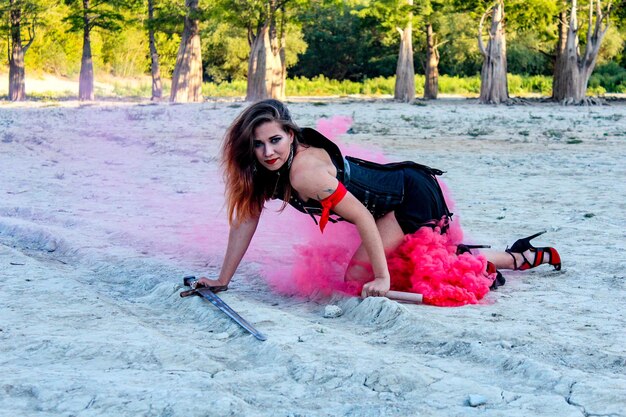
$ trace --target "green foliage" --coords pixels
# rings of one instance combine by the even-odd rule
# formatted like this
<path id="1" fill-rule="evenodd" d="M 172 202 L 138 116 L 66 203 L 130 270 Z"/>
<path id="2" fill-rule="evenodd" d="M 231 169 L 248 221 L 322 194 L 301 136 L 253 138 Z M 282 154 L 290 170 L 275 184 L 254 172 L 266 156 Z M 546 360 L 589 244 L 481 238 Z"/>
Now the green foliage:
<path id="1" fill-rule="evenodd" d="M 148 20 L 148 15 L 147 5 L 146 3 L 144 12 L 145 18 L 145 25 L 146 29 L 152 28 L 157 33 L 162 33 L 167 35 L 170 37 L 182 33 L 184 25 L 184 21 L 187 11 L 184 2 L 172 0 L 153 0 L 154 6 L 154 16 L 152 21 Z"/>
<path id="2" fill-rule="evenodd" d="M 540 94 L 544 96 L 550 96 L 552 92 L 552 81 L 551 77 L 534 75 L 530 76 L 526 76 L 511 74 L 507 74 L 507 81 L 510 95 L 515 95 Z"/>
<path id="3" fill-rule="evenodd" d="M 313 3 L 310 8 L 304 11 L 300 16 L 304 41 L 308 46 L 306 52 L 300 55 L 297 63 L 290 72 L 290 76 L 312 78 L 319 75 L 334 79 L 347 79 L 355 81 L 359 81 L 369 77 L 389 76 L 395 73 L 398 49 L 398 39 L 393 37 L 393 43 L 388 44 L 389 40 L 379 29 L 379 22 L 370 16 L 358 17 L 347 4 L 333 5 L 326 5 L 322 3 Z"/>
<path id="4" fill-rule="evenodd" d="M 245 79 L 248 65 L 249 48 L 246 31 L 241 28 L 237 28 L 229 24 L 221 22 L 214 22 L 217 24 L 211 24 L 202 32 L 202 54 L 204 70 L 208 80 L 219 83 L 225 81 L 240 80 Z"/>
<path id="5" fill-rule="evenodd" d="M 313 78 L 297 77 L 288 79 L 286 87 L 286 96 L 337 96 L 360 95 L 372 96 L 393 95 L 395 81 L 394 77 L 378 77 L 358 82 L 346 80 L 340 81 L 327 78 L 323 76 L 318 76 Z M 532 94 L 551 95 L 552 77 L 540 76 L 508 75 L 510 94 L 522 96 Z M 444 76 L 439 77 L 439 90 L 441 94 L 446 94 L 472 96 L 478 95 L 480 91 L 480 76 L 467 77 L 449 76 Z M 208 96 L 241 96 L 245 95 L 246 86 L 244 81 L 236 81 L 228 83 L 204 83 L 203 93 Z M 424 75 L 415 75 L 416 95 L 423 95 Z"/>
<path id="6" fill-rule="evenodd" d="M 162 76 L 169 77 L 173 74 L 177 56 L 178 49 L 180 42 L 180 36 L 176 34 L 170 35 L 162 33 L 156 33 L 155 35 L 158 54 L 159 54 L 159 62 Z M 146 73 L 150 72 L 150 68 L 145 68 Z M 148 66 L 150 61 L 148 58 Z"/>
<path id="7" fill-rule="evenodd" d="M 306 96 L 310 97 L 363 95 L 364 96 L 393 96 L 394 77 L 377 77 L 360 82 L 331 80 L 320 76 L 312 79 L 299 77 L 287 80 L 287 97 Z M 134 79 L 119 79 L 102 76 L 99 81 L 109 88 L 98 88 L 96 92 L 99 97 L 149 99 L 151 95 L 151 79 L 146 76 Z M 626 93 L 626 69 L 612 65 L 599 68 L 600 73 L 593 75 L 587 93 L 593 95 L 616 92 Z M 510 93 L 514 96 L 540 95 L 546 97 L 551 95 L 551 77 L 543 76 L 530 76 L 508 75 Z M 440 94 L 445 94 L 475 97 L 480 93 L 480 76 L 467 77 L 441 76 L 439 80 Z M 246 93 L 246 80 L 241 80 L 220 83 L 208 82 L 203 83 L 203 95 L 208 98 L 213 97 L 243 97 Z M 42 92 L 31 94 L 35 98 L 48 100 L 63 99 L 74 96 L 75 92 L 68 91 L 64 92 Z M 423 94 L 424 76 L 416 75 L 417 97 Z M 164 93 L 167 97 L 170 86 L 169 80 L 163 80 Z M 523 130 L 520 134 L 525 135 Z"/>
<path id="8" fill-rule="evenodd" d="M 559 1 L 551 0 L 509 0 L 505 2 L 505 9 L 507 25 L 507 30 L 529 34 L 538 39 L 551 41 L 557 39 L 557 22 L 555 18 L 559 12 Z"/>
<path id="9" fill-rule="evenodd" d="M 97 2 L 90 2 L 88 10 L 84 10 L 82 0 L 64 0 L 65 4 L 71 7 L 72 12 L 62 19 L 71 26 L 69 30 L 75 32 L 82 32 L 85 27 L 84 17 L 88 15 L 89 19 L 86 30 L 91 31 L 95 26 L 104 30 L 115 31 L 121 30 L 124 20 L 124 16 L 119 10 L 127 6 L 126 2 L 122 0 L 101 0 Z"/>
<path id="10" fill-rule="evenodd" d="M 478 76 L 467 77 L 451 76 L 441 76 L 439 79 L 439 92 L 443 94 L 458 94 L 462 95 L 469 94 L 479 94 L 480 90 L 480 77 Z"/>
<path id="11" fill-rule="evenodd" d="M 474 75 L 480 72 L 482 65 L 483 59 L 479 51 L 477 41 L 477 22 L 470 15 L 461 13 L 455 13 L 445 16 L 441 24 L 440 35 L 445 39 L 451 39 L 440 50 L 440 58 L 439 69 L 441 74 L 469 76 Z"/>
<path id="12" fill-rule="evenodd" d="M 621 32 L 614 26 L 610 26 L 603 40 L 598 57 L 597 64 L 604 64 L 608 63 L 615 58 L 619 56 L 624 49 L 626 34 Z"/>
<path id="13" fill-rule="evenodd" d="M 350 5 L 351 13 L 364 21 L 368 21 L 375 26 L 381 32 L 384 44 L 392 44 L 397 42 L 398 33 L 396 28 L 400 27 L 404 28 L 407 24 L 409 20 L 409 13 L 414 10 L 408 4 L 407 0 L 354 0 L 345 5 Z M 419 26 L 419 13 L 413 13 L 412 23 Z M 420 1 L 415 2 L 420 5 Z"/>
<path id="14" fill-rule="evenodd" d="M 69 33 L 61 27 L 49 27 L 40 29 L 34 42 L 25 57 L 25 62 L 27 71 L 34 71 L 50 73 L 60 76 L 73 76 L 79 73 L 80 69 L 80 62 L 82 51 L 82 37 L 74 33 Z"/>
<path id="15" fill-rule="evenodd" d="M 121 77 L 133 77 L 141 75 L 149 68 L 150 62 L 148 55 L 146 53 L 148 50 L 148 38 L 146 32 L 136 27 L 129 27 L 117 33 L 108 33 L 102 34 L 103 38 L 102 59 L 106 66 L 105 70 L 113 75 Z"/>
<path id="16" fill-rule="evenodd" d="M 24 48 L 30 42 L 33 31 L 36 27 L 37 20 L 41 18 L 45 11 L 44 4 L 49 0 L 20 0 L 10 3 L 9 0 L 2 0 L 0 3 L 0 64 L 9 64 L 9 52 L 11 48 L 12 31 L 17 29 L 12 27 L 11 19 L 12 13 L 19 12 L 20 16 L 19 23 L 21 44 Z"/>
<path id="17" fill-rule="evenodd" d="M 221 83 L 207 82 L 203 83 L 202 93 L 204 97 L 238 97 L 246 95 L 247 82 L 244 80 L 236 80 L 234 81 Z"/>
<path id="18" fill-rule="evenodd" d="M 399 40 L 395 27 L 405 24 L 408 12 L 405 0 L 289 0 L 285 8 L 288 75 L 287 95 L 392 94 Z M 156 19 L 148 23 L 146 3 L 138 0 L 101 0 L 93 3 L 91 35 L 94 66 L 100 78 L 106 74 L 124 77 L 136 77 L 149 73 L 148 25 L 156 29 L 156 40 L 163 78 L 172 76 L 185 14 L 184 0 L 154 0 Z M 426 21 L 433 23 L 439 42 L 446 41 L 440 48 L 440 91 L 444 94 L 477 94 L 481 85 L 478 77 L 483 61 L 476 41 L 478 20 L 493 0 L 415 0 L 413 11 L 415 60 L 418 71 L 425 56 L 423 26 Z M 244 95 L 249 51 L 248 30 L 254 32 L 267 16 L 267 0 L 201 0 L 201 33 L 205 79 L 213 82 L 204 85 L 206 95 Z M 507 0 L 505 4 L 507 17 L 507 51 L 510 93 L 514 95 L 532 93 L 550 95 L 553 51 L 556 43 L 558 2 L 554 0 Z M 82 0 L 21 0 L 33 7 L 24 19 L 23 38 L 28 39 L 28 24 L 36 14 L 36 37 L 25 57 L 27 74 L 42 72 L 71 77 L 78 75 L 82 50 Z M 611 26 L 603 42 L 596 69 L 589 82 L 590 92 L 626 92 L 626 51 L 623 46 L 626 33 L 626 5 L 620 5 L 612 15 Z M 0 1 L 0 65 L 7 61 L 8 0 Z M 584 50 L 588 0 L 579 0 L 580 48 Z M 148 84 L 138 86 L 115 85 L 115 94 L 129 93 L 137 97 L 150 89 Z M 417 95 L 422 94 L 423 77 L 416 77 Z"/>
<path id="19" fill-rule="evenodd" d="M 80 70 L 82 51 L 82 34 L 71 31 L 69 22 L 63 21 L 62 17 L 70 13 L 69 8 L 61 4 L 56 4 L 41 16 L 34 41 L 25 57 L 26 71 L 31 71 L 52 73 L 58 75 L 71 77 L 77 75 Z M 104 64 L 102 51 L 103 43 L 100 34 L 94 33 L 91 38 L 92 53 L 95 69 L 100 70 Z"/>
<path id="20" fill-rule="evenodd" d="M 101 92 L 98 96 L 108 96 L 122 98 L 129 98 L 146 99 L 152 96 L 152 79 L 147 77 L 141 77 L 143 78 L 121 81 L 114 81 L 112 94 L 108 92 Z M 169 80 L 162 80 L 163 93 L 166 98 L 169 94 L 171 84 Z"/>
<path id="21" fill-rule="evenodd" d="M 598 66 L 596 70 L 590 78 L 589 85 L 590 89 L 597 89 L 601 88 L 605 90 L 605 92 L 626 93 L 626 68 L 622 67 L 614 62 L 613 62 Z"/>
<path id="22" fill-rule="evenodd" d="M 226 23 L 218 22 L 214 24 L 210 24 L 202 31 L 202 51 L 203 65 L 207 80 L 218 83 L 225 81 L 242 80 L 246 79 L 248 68 L 248 60 L 250 51 L 246 31 Z M 286 64 L 288 69 L 295 65 L 298 60 L 298 55 L 306 50 L 306 44 L 299 26 L 287 23 L 285 40 Z"/>
<path id="23" fill-rule="evenodd" d="M 393 94 L 394 84 L 394 78 L 390 77 L 389 78 L 379 77 L 364 80 L 363 82 L 355 82 L 347 80 L 340 81 L 329 79 L 322 75 L 309 79 L 302 77 L 298 77 L 288 80 L 286 87 L 286 94 L 297 96 L 313 96 L 336 95 L 343 96 L 357 94 L 374 95 Z"/>
<path id="24" fill-rule="evenodd" d="M 540 51 L 545 47 L 535 36 L 533 33 L 526 33 L 522 36 L 512 34 L 507 40 L 507 66 L 508 72 L 515 74 L 532 74 L 551 75 L 553 71 L 553 63 L 551 58 L 546 54 Z"/>

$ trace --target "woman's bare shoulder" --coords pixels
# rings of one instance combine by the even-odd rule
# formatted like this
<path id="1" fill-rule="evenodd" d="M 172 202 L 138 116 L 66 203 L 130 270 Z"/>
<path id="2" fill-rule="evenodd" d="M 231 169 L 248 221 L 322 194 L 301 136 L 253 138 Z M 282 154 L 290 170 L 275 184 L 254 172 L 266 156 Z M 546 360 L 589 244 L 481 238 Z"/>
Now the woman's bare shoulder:
<path id="1" fill-rule="evenodd" d="M 312 169 L 316 170 L 331 162 L 326 153 L 323 149 L 311 147 L 301 147 L 294 157 L 291 167 L 291 173 L 311 170 Z"/>
<path id="2" fill-rule="evenodd" d="M 334 167 L 327 153 L 322 149 L 310 147 L 298 152 L 293 160 L 289 176 L 291 185 L 302 197 L 317 198 L 320 189 L 326 188 L 336 182 L 335 177 L 331 174 Z"/>

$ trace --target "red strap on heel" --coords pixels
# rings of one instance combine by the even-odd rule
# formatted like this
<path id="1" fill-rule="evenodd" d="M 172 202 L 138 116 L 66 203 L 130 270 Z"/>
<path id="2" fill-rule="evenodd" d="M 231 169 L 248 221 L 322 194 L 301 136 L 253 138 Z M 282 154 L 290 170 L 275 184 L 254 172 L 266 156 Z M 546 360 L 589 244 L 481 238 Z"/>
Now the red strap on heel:
<path id="1" fill-rule="evenodd" d="M 549 264 L 553 266 L 557 271 L 561 270 L 561 260 L 560 256 L 558 252 L 555 248 L 550 247 L 546 248 L 550 251 L 550 259 Z"/>

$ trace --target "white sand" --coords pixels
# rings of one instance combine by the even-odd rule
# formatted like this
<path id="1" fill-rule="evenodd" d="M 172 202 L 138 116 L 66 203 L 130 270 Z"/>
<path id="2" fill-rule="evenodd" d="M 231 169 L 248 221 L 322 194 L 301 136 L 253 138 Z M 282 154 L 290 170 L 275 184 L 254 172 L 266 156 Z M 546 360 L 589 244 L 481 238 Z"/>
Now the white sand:
<path id="1" fill-rule="evenodd" d="M 0 416 L 335 416 L 621 416 L 626 415 L 626 321 L 624 317 L 626 249 L 626 108 L 623 104 L 586 108 L 545 105 L 510 107 L 479 106 L 464 100 L 450 100 L 421 106 L 383 102 L 295 103 L 291 109 L 300 125 L 312 125 L 320 116 L 353 115 L 355 135 L 345 135 L 345 142 L 382 146 L 392 160 L 411 159 L 444 169 L 465 228 L 474 241 L 502 248 L 516 239 L 546 228 L 550 231 L 534 243 L 558 246 L 565 265 L 560 273 L 546 266 L 525 273 L 507 272 L 507 285 L 488 295 L 484 305 L 455 308 L 403 305 L 384 299 L 343 299 L 308 301 L 276 295 L 265 284 L 255 260 L 264 257 L 285 262 L 284 237 L 263 226 L 230 289 L 221 297 L 269 337 L 265 343 L 257 341 L 206 302 L 178 297 L 182 275 L 217 272 L 227 229 L 219 193 L 217 155 L 224 128 L 241 109 L 225 102 L 196 105 L 156 105 L 0 104 Z M 337 303 L 346 313 L 335 319 L 323 319 L 325 305 Z M 468 396 L 483 396 L 487 403 L 471 408 Z"/>

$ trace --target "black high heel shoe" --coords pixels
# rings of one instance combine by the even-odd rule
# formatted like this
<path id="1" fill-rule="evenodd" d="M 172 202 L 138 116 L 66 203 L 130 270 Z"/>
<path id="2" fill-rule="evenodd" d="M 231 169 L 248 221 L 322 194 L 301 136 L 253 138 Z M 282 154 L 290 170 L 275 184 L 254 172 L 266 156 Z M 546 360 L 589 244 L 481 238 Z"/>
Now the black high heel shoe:
<path id="1" fill-rule="evenodd" d="M 462 243 L 457 245 L 456 255 L 459 255 L 465 253 L 471 253 L 472 248 L 473 249 L 486 248 L 491 248 L 491 246 L 489 245 L 472 245 L 462 244 Z"/>
<path id="2" fill-rule="evenodd" d="M 504 250 L 512 256 L 514 264 L 514 270 L 526 270 L 537 267 L 543 263 L 545 255 L 549 254 L 549 259 L 548 263 L 554 267 L 557 271 L 561 269 L 561 260 L 558 251 L 552 247 L 544 247 L 536 248 L 529 242 L 533 239 L 547 232 L 545 230 L 527 237 L 517 240 L 511 247 Z M 528 260 L 524 254 L 527 250 L 536 254 L 532 263 Z M 521 254 L 524 262 L 518 266 L 516 257 L 513 255 L 514 253 Z"/>

